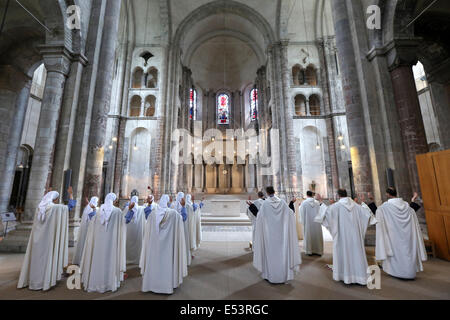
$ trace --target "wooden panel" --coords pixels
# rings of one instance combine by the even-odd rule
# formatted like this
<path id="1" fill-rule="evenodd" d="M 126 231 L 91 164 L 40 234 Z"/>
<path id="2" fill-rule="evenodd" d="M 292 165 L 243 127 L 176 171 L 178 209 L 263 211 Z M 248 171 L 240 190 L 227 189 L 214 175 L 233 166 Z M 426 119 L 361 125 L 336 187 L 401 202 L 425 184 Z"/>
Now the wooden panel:
<path id="1" fill-rule="evenodd" d="M 436 250 L 436 256 L 450 261 L 450 150 L 445 151 L 420 155 L 416 156 L 419 177 L 421 186 L 422 196 L 424 203 L 428 232 L 430 240 L 434 242 Z"/>
<path id="2" fill-rule="evenodd" d="M 446 153 L 439 153 L 433 155 L 433 163 L 435 168 L 436 176 L 437 187 L 440 200 L 440 206 L 445 210 L 450 210 L 450 154 Z"/>

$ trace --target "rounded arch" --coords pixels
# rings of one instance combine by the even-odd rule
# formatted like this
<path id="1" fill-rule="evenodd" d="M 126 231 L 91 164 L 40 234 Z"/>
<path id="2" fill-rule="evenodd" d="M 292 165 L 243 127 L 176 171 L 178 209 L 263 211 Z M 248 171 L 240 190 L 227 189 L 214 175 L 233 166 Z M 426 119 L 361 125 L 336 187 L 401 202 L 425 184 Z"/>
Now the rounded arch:
<path id="1" fill-rule="evenodd" d="M 145 99 L 145 116 L 150 117 L 151 117 L 155 116 L 156 106 L 156 97 L 153 95 L 148 95 Z"/>
<path id="2" fill-rule="evenodd" d="M 145 84 L 147 88 L 158 88 L 158 70 L 156 67 L 152 66 L 148 68 L 146 80 L 146 84 Z"/>
<path id="3" fill-rule="evenodd" d="M 264 17 L 259 13 L 245 4 L 230 0 L 225 2 L 222 0 L 217 0 L 201 6 L 190 13 L 180 24 L 175 32 L 174 41 L 175 44 L 179 44 L 184 35 L 192 28 L 192 26 L 211 15 L 227 13 L 237 15 L 247 20 L 254 25 L 260 32 L 264 38 L 267 44 L 274 43 L 276 39 L 275 35 L 270 25 Z"/>
<path id="4" fill-rule="evenodd" d="M 132 78 L 132 83 L 131 87 L 136 89 L 137 88 L 141 88 L 142 86 L 143 79 L 144 75 L 144 71 L 141 67 L 137 66 L 133 71 Z"/>
<path id="5" fill-rule="evenodd" d="M 230 123 L 231 114 L 232 102 L 232 97 L 231 93 L 227 90 L 221 89 L 216 92 L 216 106 L 217 122 L 218 124 L 227 125 Z"/>
<path id="6" fill-rule="evenodd" d="M 294 97 L 295 115 L 298 116 L 306 116 L 306 97 L 302 94 L 298 94 Z"/>
<path id="7" fill-rule="evenodd" d="M 292 76 L 293 84 L 296 86 L 304 85 L 306 82 L 305 71 L 303 67 L 299 64 L 295 64 L 292 68 Z"/>
<path id="8" fill-rule="evenodd" d="M 310 64 L 306 67 L 305 72 L 305 79 L 307 84 L 313 86 L 317 86 L 318 84 L 318 79 L 317 75 L 318 71 L 315 65 L 311 64 Z"/>
<path id="9" fill-rule="evenodd" d="M 151 178 L 152 174 L 150 165 L 151 159 L 150 154 L 152 139 L 150 132 L 147 128 L 141 127 L 136 127 L 131 132 L 129 141 L 128 171 L 126 179 L 125 178 L 126 188 L 125 186 L 126 194 L 130 194 L 131 190 L 135 189 L 142 195 L 147 193 L 147 187 L 151 182 Z"/>
<path id="10" fill-rule="evenodd" d="M 141 109 L 142 99 L 139 95 L 135 95 L 131 98 L 130 102 L 129 115 L 131 117 L 139 117 L 140 115 Z"/>
<path id="11" fill-rule="evenodd" d="M 321 115 L 321 100 L 320 96 L 316 94 L 312 94 L 309 98 L 309 102 L 310 112 L 311 115 L 316 116 Z"/>

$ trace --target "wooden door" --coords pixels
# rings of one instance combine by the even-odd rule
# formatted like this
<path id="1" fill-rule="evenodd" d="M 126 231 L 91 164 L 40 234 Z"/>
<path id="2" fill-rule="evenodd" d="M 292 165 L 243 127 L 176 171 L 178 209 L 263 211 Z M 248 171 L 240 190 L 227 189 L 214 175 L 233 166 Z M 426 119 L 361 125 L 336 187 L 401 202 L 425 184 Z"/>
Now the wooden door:
<path id="1" fill-rule="evenodd" d="M 418 170 L 425 210 L 428 232 L 430 240 L 434 242 L 436 250 L 437 257 L 450 261 L 450 150 L 424 154 L 417 156 L 417 162 Z"/>

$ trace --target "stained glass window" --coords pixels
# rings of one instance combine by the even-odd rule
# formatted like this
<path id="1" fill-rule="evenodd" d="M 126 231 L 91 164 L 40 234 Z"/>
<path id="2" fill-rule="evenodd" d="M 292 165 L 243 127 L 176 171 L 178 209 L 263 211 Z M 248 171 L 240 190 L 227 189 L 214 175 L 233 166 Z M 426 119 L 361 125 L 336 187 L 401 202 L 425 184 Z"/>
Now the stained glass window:
<path id="1" fill-rule="evenodd" d="M 258 90 L 255 88 L 251 90 L 250 95 L 250 117 L 251 121 L 253 121 L 257 120 L 257 116 L 258 96 Z"/>
<path id="2" fill-rule="evenodd" d="M 193 88 L 191 88 L 190 91 L 190 102 L 189 107 L 190 105 L 189 114 L 189 119 L 194 120 L 196 120 L 197 116 L 197 91 Z"/>
<path id="3" fill-rule="evenodd" d="M 217 106 L 218 124 L 229 124 L 230 101 L 230 98 L 228 94 L 224 93 L 218 95 L 217 100 Z"/>

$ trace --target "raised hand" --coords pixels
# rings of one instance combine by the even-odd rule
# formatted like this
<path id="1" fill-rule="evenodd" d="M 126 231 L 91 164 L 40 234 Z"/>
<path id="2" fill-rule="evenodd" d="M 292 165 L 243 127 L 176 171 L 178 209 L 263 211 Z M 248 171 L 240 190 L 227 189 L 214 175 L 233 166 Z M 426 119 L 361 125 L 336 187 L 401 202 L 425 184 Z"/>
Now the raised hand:
<path id="1" fill-rule="evenodd" d="M 129 206 L 129 210 L 133 209 L 135 205 L 135 203 L 130 203 Z"/>
<path id="2" fill-rule="evenodd" d="M 183 206 L 184 208 L 185 204 L 185 198 L 182 198 L 180 202 L 181 206 Z"/>
<path id="3" fill-rule="evenodd" d="M 411 200 L 411 202 L 415 202 L 415 201 L 418 197 L 419 196 L 417 192 L 415 192 L 414 191 L 413 196 Z"/>
<path id="4" fill-rule="evenodd" d="M 372 202 L 374 202 L 374 198 L 372 193 L 370 191 L 368 194 L 368 199 Z"/>
<path id="5" fill-rule="evenodd" d="M 253 204 L 252 202 L 248 200 L 247 202 L 246 200 L 247 205 L 249 205 L 249 206 Z"/>
<path id="6" fill-rule="evenodd" d="M 69 198 L 72 199 L 73 199 L 73 190 L 72 186 L 69 186 L 67 190 L 68 194 L 69 194 Z"/>

